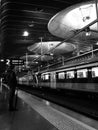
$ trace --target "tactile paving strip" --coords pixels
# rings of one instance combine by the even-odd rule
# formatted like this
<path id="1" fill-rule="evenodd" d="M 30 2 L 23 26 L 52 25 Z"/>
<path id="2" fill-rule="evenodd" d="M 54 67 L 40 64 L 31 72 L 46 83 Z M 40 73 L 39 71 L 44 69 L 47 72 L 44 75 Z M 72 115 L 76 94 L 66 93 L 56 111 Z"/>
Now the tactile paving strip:
<path id="1" fill-rule="evenodd" d="M 52 124 L 59 130 L 96 130 L 96 129 L 89 126 L 69 116 L 55 109 L 48 105 L 48 106 L 44 104 L 46 103 L 42 102 L 41 102 L 31 97 L 33 96 L 30 94 L 28 94 L 22 91 L 19 91 L 19 94 L 18 94 L 20 98 L 22 98 L 24 101 L 25 102 L 28 104 L 36 111 L 41 115 Z"/>

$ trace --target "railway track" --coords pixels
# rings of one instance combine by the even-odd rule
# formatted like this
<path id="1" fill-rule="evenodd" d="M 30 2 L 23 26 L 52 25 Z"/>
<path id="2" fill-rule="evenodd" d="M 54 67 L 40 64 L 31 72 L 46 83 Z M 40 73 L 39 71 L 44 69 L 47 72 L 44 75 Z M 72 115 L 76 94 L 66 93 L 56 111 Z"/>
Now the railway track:
<path id="1" fill-rule="evenodd" d="M 96 120 L 98 120 L 98 101 L 88 100 L 84 98 L 85 99 L 79 98 L 77 98 L 73 96 L 71 98 L 71 94 L 70 96 L 65 94 L 65 95 L 58 91 L 48 90 L 48 91 L 43 89 L 39 89 L 27 87 L 28 88 L 23 87 L 19 88 L 31 94 L 35 95 L 39 97 L 50 101 L 54 103 L 67 108 L 75 111 L 82 114 L 92 118 Z"/>

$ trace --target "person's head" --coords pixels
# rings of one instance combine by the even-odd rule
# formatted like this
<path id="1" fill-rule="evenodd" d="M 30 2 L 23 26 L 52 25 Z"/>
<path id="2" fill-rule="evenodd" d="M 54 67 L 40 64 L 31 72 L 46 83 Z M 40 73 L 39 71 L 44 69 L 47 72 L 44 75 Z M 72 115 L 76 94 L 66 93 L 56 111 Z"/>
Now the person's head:
<path id="1" fill-rule="evenodd" d="M 14 70 L 14 65 L 11 65 L 7 67 L 7 72 L 10 72 Z"/>

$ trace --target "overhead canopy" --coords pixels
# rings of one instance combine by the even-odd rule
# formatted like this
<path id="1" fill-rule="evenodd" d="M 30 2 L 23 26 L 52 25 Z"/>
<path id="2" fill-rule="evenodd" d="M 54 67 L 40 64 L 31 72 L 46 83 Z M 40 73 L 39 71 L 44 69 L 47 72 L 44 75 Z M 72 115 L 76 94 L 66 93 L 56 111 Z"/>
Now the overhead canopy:
<path id="1" fill-rule="evenodd" d="M 61 45 L 56 48 L 54 47 L 56 46 L 61 42 L 59 41 L 51 41 L 47 42 L 41 42 L 35 43 L 35 44 L 28 47 L 28 50 L 37 54 L 42 54 L 40 55 L 53 53 L 54 55 L 58 55 L 67 53 L 72 52 L 76 49 L 75 45 L 74 45 L 70 43 L 65 43 L 65 42 L 61 44 Z M 50 51 L 54 48 L 55 48 L 52 52 Z"/>
<path id="2" fill-rule="evenodd" d="M 38 63 L 36 62 L 43 61 L 48 61 L 53 59 L 53 57 L 48 55 L 41 55 L 43 56 L 36 54 L 34 55 L 29 55 L 25 56 L 27 55 L 21 57 L 22 60 L 23 58 L 26 62 L 27 59 L 28 64 L 33 64 L 31 65 L 36 64 Z M 28 63 L 28 61 L 29 61 L 29 62 Z"/>
<path id="3" fill-rule="evenodd" d="M 89 1 L 91 2 L 88 2 L 77 4 L 65 9 L 66 10 L 63 10 L 58 13 L 53 17 L 50 20 L 48 24 L 48 29 L 50 33 L 58 37 L 66 39 L 67 38 L 73 35 L 75 31 L 80 29 L 84 27 L 93 21 L 97 18 L 96 11 L 96 6 L 94 0 L 93 2 Z M 98 32 L 96 32 L 98 29 L 97 23 L 96 23 L 89 27 L 90 31 L 91 29 L 92 31 L 90 38 L 98 38 L 98 34 L 97 34 Z M 82 36 L 82 40 L 86 38 L 85 31 L 81 33 L 77 36 L 77 38 L 81 38 Z"/>

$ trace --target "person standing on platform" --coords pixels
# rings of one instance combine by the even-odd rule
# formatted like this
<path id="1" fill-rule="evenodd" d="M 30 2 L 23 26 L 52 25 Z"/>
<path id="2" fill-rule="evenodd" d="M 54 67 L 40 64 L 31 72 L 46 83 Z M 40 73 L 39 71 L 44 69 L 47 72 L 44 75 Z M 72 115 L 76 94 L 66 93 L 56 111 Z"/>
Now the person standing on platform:
<path id="1" fill-rule="evenodd" d="M 17 80 L 14 66 L 12 64 L 8 69 L 8 73 L 7 77 L 9 89 L 9 111 L 13 111 L 16 110 L 16 104 L 15 106 L 16 102 L 17 98 L 16 100 L 17 97 L 15 97 L 15 92 L 17 85 Z"/>

